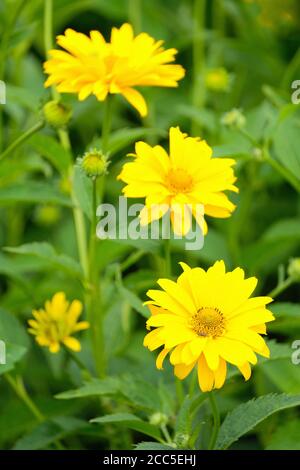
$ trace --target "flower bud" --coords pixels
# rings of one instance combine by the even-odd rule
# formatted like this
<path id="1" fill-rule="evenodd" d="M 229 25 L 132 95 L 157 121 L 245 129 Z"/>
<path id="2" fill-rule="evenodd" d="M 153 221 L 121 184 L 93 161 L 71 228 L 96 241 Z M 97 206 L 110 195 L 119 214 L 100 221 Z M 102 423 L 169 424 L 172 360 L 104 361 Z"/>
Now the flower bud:
<path id="1" fill-rule="evenodd" d="M 56 224 L 60 219 L 61 217 L 61 211 L 59 207 L 49 204 L 47 205 L 43 205 L 36 207 L 36 209 L 34 215 L 34 219 L 37 224 L 41 226 L 47 226 L 49 227 Z"/>
<path id="2" fill-rule="evenodd" d="M 168 417 L 164 413 L 158 412 L 156 412 L 152 414 L 149 419 L 150 424 L 154 425 L 155 426 L 159 426 L 166 425 L 168 422 Z"/>
<path id="3" fill-rule="evenodd" d="M 79 164 L 87 176 L 94 178 L 104 175 L 107 171 L 108 163 L 107 158 L 101 151 L 96 149 L 92 149 L 84 154 L 83 157 L 78 159 Z"/>
<path id="4" fill-rule="evenodd" d="M 43 108 L 43 114 L 46 121 L 49 125 L 55 128 L 60 128 L 66 126 L 70 120 L 72 115 L 72 111 L 70 107 L 56 100 L 53 100 L 46 103 Z"/>
<path id="5" fill-rule="evenodd" d="M 238 108 L 233 108 L 232 110 L 228 112 L 223 115 L 221 121 L 223 125 L 230 127 L 243 128 L 246 122 L 246 119 L 241 110 L 237 109 Z"/>
<path id="6" fill-rule="evenodd" d="M 223 92 L 228 90 L 229 89 L 230 81 L 230 76 L 226 69 L 222 67 L 218 68 L 214 68 L 207 71 L 205 75 L 205 84 L 207 88 L 208 89 L 212 91 L 219 92 Z"/>
<path id="7" fill-rule="evenodd" d="M 289 277 L 290 277 L 296 281 L 300 282 L 300 258 L 294 258 L 290 260 L 288 268 L 288 273 Z"/>
<path id="8" fill-rule="evenodd" d="M 177 433 L 175 436 L 175 439 L 174 439 L 176 447 L 180 449 L 184 449 L 188 448 L 188 445 L 190 437 L 188 434 L 181 433 Z"/>

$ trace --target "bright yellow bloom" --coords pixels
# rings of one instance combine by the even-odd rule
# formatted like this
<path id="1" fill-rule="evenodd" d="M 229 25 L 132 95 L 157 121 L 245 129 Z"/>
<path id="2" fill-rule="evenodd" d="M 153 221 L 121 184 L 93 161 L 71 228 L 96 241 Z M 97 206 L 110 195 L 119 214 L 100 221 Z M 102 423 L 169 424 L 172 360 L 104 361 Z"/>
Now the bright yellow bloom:
<path id="1" fill-rule="evenodd" d="M 77 93 L 80 101 L 86 99 L 89 95 L 94 94 L 101 101 L 105 100 L 108 94 L 122 94 L 127 101 L 144 117 L 147 113 L 147 106 L 143 96 L 133 87 L 140 86 L 151 86 L 176 87 L 178 82 L 184 75 L 184 69 L 179 65 L 169 64 L 174 61 L 177 50 L 173 48 L 165 50 L 162 46 L 163 41 L 156 41 L 146 33 L 142 33 L 134 37 L 132 26 L 126 23 L 119 28 L 112 28 L 111 41 L 107 43 L 99 31 L 90 31 L 90 37 L 67 28 L 64 35 L 57 36 L 57 43 L 68 52 L 60 50 L 49 50 L 50 59 L 44 63 L 45 72 L 50 75 L 45 84 L 46 87 L 56 85 L 58 91 L 65 93 Z"/>
<path id="2" fill-rule="evenodd" d="M 57 353 L 60 349 L 61 343 L 74 351 L 80 351 L 81 347 L 80 342 L 70 335 L 76 332 L 89 328 L 89 323 L 85 321 L 77 322 L 82 310 L 82 303 L 78 300 L 73 300 L 71 304 L 67 301 L 64 292 L 57 292 L 52 299 L 45 302 L 45 309 L 33 310 L 33 318 L 28 321 L 30 327 L 28 331 L 35 336 L 37 343 L 41 346 L 48 347 L 51 353 Z"/>
<path id="3" fill-rule="evenodd" d="M 211 158 L 212 150 L 207 143 L 199 138 L 192 138 L 181 132 L 179 128 L 171 127 L 170 132 L 170 157 L 160 145 L 152 147 L 143 142 L 137 142 L 135 148 L 134 161 L 125 164 L 118 178 L 127 183 L 123 190 L 125 197 L 146 197 L 145 206 L 140 215 L 141 225 L 146 225 L 152 221 L 161 218 L 169 209 L 174 232 L 179 235 L 185 235 L 190 231 L 193 215 L 205 235 L 207 231 L 207 225 L 204 219 L 204 215 L 224 218 L 230 216 L 235 207 L 229 200 L 223 191 L 228 190 L 238 192 L 237 187 L 233 185 L 236 180 L 232 167 L 236 161 L 226 158 Z"/>
<path id="4" fill-rule="evenodd" d="M 265 306 L 273 300 L 269 297 L 257 297 L 249 298 L 256 286 L 257 280 L 254 276 L 245 280 L 243 269 L 237 268 L 231 272 L 225 272 L 225 266 L 223 261 L 219 261 L 206 271 L 200 268 L 192 268 L 181 262 L 184 272 L 178 277 L 177 282 L 166 279 L 162 279 L 157 282 L 163 290 L 150 290 L 147 294 L 152 300 L 147 302 L 152 315 L 147 322 L 147 328 L 156 327 L 144 338 L 144 345 L 151 350 L 164 346 L 157 358 L 156 364 L 158 369 L 162 369 L 163 360 L 170 352 L 170 362 L 174 367 L 174 373 L 180 379 L 187 377 L 194 367 L 198 367 L 198 374 L 199 386 L 203 392 L 222 387 L 226 377 L 226 362 L 232 364 L 238 368 L 246 380 L 250 379 L 251 371 L 250 364 L 256 364 L 257 360 L 256 353 L 269 358 L 269 350 L 261 334 L 266 334 L 266 323 L 275 319 L 270 311 Z"/>

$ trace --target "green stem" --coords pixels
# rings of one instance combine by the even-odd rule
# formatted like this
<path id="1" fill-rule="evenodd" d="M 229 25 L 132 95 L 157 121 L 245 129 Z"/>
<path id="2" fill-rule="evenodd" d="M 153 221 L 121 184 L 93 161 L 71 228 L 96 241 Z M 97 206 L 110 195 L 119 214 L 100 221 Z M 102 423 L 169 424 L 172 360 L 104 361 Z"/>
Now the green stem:
<path id="1" fill-rule="evenodd" d="M 269 296 L 273 298 L 277 297 L 280 294 L 294 283 L 294 279 L 289 277 L 272 290 L 268 295 Z"/>
<path id="2" fill-rule="evenodd" d="M 91 326 L 92 344 L 96 367 L 97 373 L 99 377 L 105 377 L 105 369 L 106 367 L 103 328 L 103 314 L 101 296 L 101 290 L 98 277 L 99 273 L 97 267 L 96 249 L 97 245 L 96 227 L 97 193 L 97 182 L 95 178 L 93 181 L 93 201 L 92 218 L 90 234 L 89 259 L 89 274 L 90 292 L 89 299 L 88 316 Z"/>
<path id="3" fill-rule="evenodd" d="M 164 424 L 163 423 L 160 427 L 162 433 L 165 439 L 167 444 L 173 445 L 173 442 L 169 432 L 166 425 Z"/>
<path id="4" fill-rule="evenodd" d="M 170 239 L 166 239 L 164 245 L 165 264 L 165 275 L 166 277 L 170 277 L 172 274 L 171 252 L 171 241 Z"/>
<path id="5" fill-rule="evenodd" d="M 194 0 L 193 11 L 194 24 L 193 29 L 193 74 L 192 97 L 192 103 L 194 107 L 199 109 L 204 105 L 205 101 L 204 73 L 205 71 L 205 53 L 204 34 L 205 22 L 206 0 Z M 199 123 L 192 119 L 192 132 L 195 136 L 200 132 L 200 127 Z"/>
<path id="6" fill-rule="evenodd" d="M 128 14 L 129 20 L 133 27 L 136 34 L 140 33 L 142 30 L 142 26 L 141 5 L 141 0 L 128 0 Z"/>
<path id="7" fill-rule="evenodd" d="M 263 155 L 264 161 L 268 163 L 276 171 L 287 181 L 291 184 L 298 193 L 300 193 L 300 182 L 297 177 L 295 177 L 293 173 L 283 166 L 276 160 L 271 157 L 268 151 L 269 150 L 264 149 Z"/>
<path id="8" fill-rule="evenodd" d="M 45 421 L 46 418 L 44 416 L 32 400 L 28 394 L 25 388 L 22 378 L 19 376 L 15 379 L 8 373 L 7 372 L 4 376 L 7 381 L 13 389 L 17 395 L 24 403 L 29 409 L 38 421 L 41 422 Z"/>
<path id="9" fill-rule="evenodd" d="M 40 121 L 34 125 L 17 138 L 15 141 L 0 154 L 0 161 L 9 155 L 23 143 L 27 140 L 34 134 L 44 127 L 44 121 Z"/>
<path id="10" fill-rule="evenodd" d="M 213 392 L 209 392 L 209 400 L 213 417 L 213 429 L 209 444 L 209 450 L 213 450 L 215 447 L 216 441 L 218 436 L 220 425 L 220 417 L 218 408 Z"/>
<path id="11" fill-rule="evenodd" d="M 175 381 L 176 391 L 177 399 L 179 407 L 180 408 L 182 403 L 184 399 L 184 393 L 183 384 L 181 380 L 179 378 L 175 377 Z"/>
<path id="12" fill-rule="evenodd" d="M 49 52 L 53 47 L 53 1 L 51 0 L 44 0 L 44 41 L 45 53 L 47 59 L 48 57 Z M 54 86 L 51 87 L 51 92 L 53 99 L 59 99 L 60 95 Z"/>
<path id="13" fill-rule="evenodd" d="M 145 255 L 145 252 L 142 250 L 138 250 L 134 252 L 122 263 L 121 264 L 120 269 L 122 272 L 126 270 L 131 266 L 137 262 L 141 258 Z"/>
<path id="14" fill-rule="evenodd" d="M 4 29 L 0 43 L 0 80 L 5 81 L 5 66 L 7 54 L 9 50 L 9 44 L 10 38 L 19 15 L 22 9 L 26 2 L 26 0 L 20 0 L 19 2 L 15 2 L 16 4 L 11 10 L 11 15 L 6 22 L 4 20 Z M 3 147 L 3 124 L 2 105 L 0 105 L 0 153 Z"/>
<path id="15" fill-rule="evenodd" d="M 102 151 L 104 155 L 108 153 L 109 143 L 109 137 L 111 129 L 112 119 L 112 106 L 113 100 L 112 96 L 108 95 L 108 96 L 104 103 L 103 119 L 102 126 Z M 99 204 L 102 203 L 104 197 L 105 191 L 105 174 L 99 181 L 98 198 Z"/>
<path id="16" fill-rule="evenodd" d="M 84 215 L 79 205 L 74 189 L 74 185 L 72 182 L 71 197 L 73 205 L 73 214 L 79 258 L 85 277 L 88 278 L 88 260 L 87 251 L 86 228 Z M 53 46 L 53 4 L 52 0 L 44 0 L 44 41 L 45 55 L 47 56 L 49 51 Z M 64 129 L 59 129 L 58 134 L 61 144 L 66 151 L 72 152 L 68 131 Z M 59 99 L 60 95 L 54 86 L 52 86 L 51 91 L 53 99 Z M 73 168 L 69 168 L 70 179 L 73 180 Z"/>
<path id="17" fill-rule="evenodd" d="M 65 347 L 64 348 L 64 349 L 68 355 L 69 355 L 72 360 L 82 371 L 89 380 L 90 378 L 91 380 L 92 376 L 90 372 L 86 367 L 84 364 L 77 355 L 72 352 L 69 348 Z"/>

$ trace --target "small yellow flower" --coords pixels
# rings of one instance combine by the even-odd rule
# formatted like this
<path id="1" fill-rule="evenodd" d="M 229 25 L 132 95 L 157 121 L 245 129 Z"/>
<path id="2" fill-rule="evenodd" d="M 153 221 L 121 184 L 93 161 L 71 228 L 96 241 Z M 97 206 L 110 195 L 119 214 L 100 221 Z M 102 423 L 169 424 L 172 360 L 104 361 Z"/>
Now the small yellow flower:
<path id="1" fill-rule="evenodd" d="M 125 164 L 118 178 L 127 183 L 123 190 L 124 196 L 133 198 L 140 197 L 146 197 L 145 206 L 140 215 L 141 225 L 146 225 L 152 221 L 161 218 L 169 209 L 174 232 L 179 235 L 185 235 L 190 231 L 193 215 L 205 235 L 207 231 L 207 225 L 204 219 L 204 215 L 223 218 L 229 217 L 235 208 L 223 191 L 228 190 L 238 192 L 237 187 L 233 185 L 236 180 L 232 167 L 235 163 L 234 159 L 222 158 L 211 158 L 212 150 L 207 143 L 199 138 L 192 138 L 181 132 L 179 128 L 171 127 L 170 132 L 170 155 L 159 145 L 152 147 L 143 142 L 137 142 L 135 148 L 134 161 Z"/>
<path id="2" fill-rule="evenodd" d="M 50 76 L 45 83 L 46 87 L 56 84 L 58 92 L 67 93 L 77 93 L 80 101 L 85 99 L 92 94 L 96 96 L 98 100 L 104 101 L 108 94 L 121 94 L 144 117 L 147 113 L 147 106 L 143 97 L 134 87 L 139 86 L 151 86 L 176 87 L 178 82 L 184 75 L 184 69 L 179 65 L 169 64 L 174 61 L 177 50 L 173 48 L 165 50 L 162 46 L 163 41 L 156 41 L 148 34 L 142 33 L 134 37 L 132 25 L 125 23 L 118 29 L 112 27 L 111 40 L 107 43 L 99 31 L 90 31 L 90 37 L 67 28 L 64 35 L 57 36 L 57 44 L 66 50 L 49 50 L 50 59 L 44 63 L 45 72 Z"/>
<path id="3" fill-rule="evenodd" d="M 81 347 L 80 342 L 70 335 L 76 332 L 89 328 L 89 323 L 85 321 L 77 322 L 82 310 L 82 303 L 78 300 L 73 300 L 71 304 L 67 301 L 64 292 L 57 292 L 51 300 L 46 301 L 44 309 L 34 310 L 32 311 L 34 319 L 30 319 L 28 323 L 30 327 L 28 331 L 35 336 L 36 342 L 41 346 L 48 347 L 51 353 L 57 353 L 60 349 L 61 343 L 74 351 L 80 351 Z"/>
<path id="4" fill-rule="evenodd" d="M 269 350 L 261 335 L 266 333 L 265 323 L 275 320 L 270 311 L 265 306 L 273 300 L 269 297 L 257 297 L 249 298 L 256 287 L 257 280 L 254 276 L 245 280 L 243 269 L 237 268 L 231 272 L 225 272 L 225 266 L 223 261 L 219 261 L 206 271 L 200 268 L 192 268 L 181 262 L 184 272 L 178 277 L 177 282 L 166 279 L 161 279 L 157 282 L 163 290 L 150 290 L 147 294 L 151 300 L 145 303 L 149 305 L 152 316 L 147 320 L 147 328 L 155 327 L 144 339 L 144 346 L 148 347 L 151 351 L 163 346 L 162 350 L 158 355 L 156 363 L 158 369 L 162 369 L 163 362 L 166 356 L 170 353 L 170 362 L 174 367 L 174 373 L 180 380 L 186 377 L 197 366 L 199 386 L 203 392 L 222 387 L 226 378 L 226 362 L 232 364 L 238 368 L 247 381 L 251 375 L 251 369 L 250 364 L 256 364 L 257 360 L 256 353 L 269 358 Z"/>
<path id="5" fill-rule="evenodd" d="M 217 92 L 221 91 L 226 91 L 229 89 L 230 81 L 230 76 L 225 68 L 219 67 L 221 68 L 216 68 L 208 70 L 206 73 L 205 78 L 205 82 L 206 86 L 209 90 Z"/>

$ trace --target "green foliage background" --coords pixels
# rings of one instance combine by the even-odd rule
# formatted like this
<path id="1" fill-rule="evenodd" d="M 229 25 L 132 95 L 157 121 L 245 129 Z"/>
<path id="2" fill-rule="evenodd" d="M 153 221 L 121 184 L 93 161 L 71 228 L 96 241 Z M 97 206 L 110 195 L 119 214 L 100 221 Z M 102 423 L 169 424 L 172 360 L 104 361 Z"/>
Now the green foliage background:
<path id="1" fill-rule="evenodd" d="M 74 157 L 61 147 L 55 131 L 48 127 L 38 132 L 6 158 L 0 159 L 0 288 L 0 338 L 7 343 L 7 365 L 0 365 L 0 448 L 5 449 L 128 449 L 144 441 L 161 441 L 165 439 L 165 428 L 154 423 L 153 414 L 160 412 L 167 417 L 167 429 L 178 447 L 206 448 L 212 427 L 211 411 L 205 400 L 201 406 L 188 396 L 189 380 L 184 384 L 186 397 L 180 407 L 172 372 L 167 366 L 164 372 L 155 370 L 155 356 L 142 347 L 146 312 L 142 305 L 146 290 L 154 286 L 159 274 L 159 265 L 153 261 L 153 255 L 164 258 L 161 242 L 103 241 L 97 244 L 97 265 L 101 276 L 105 310 L 105 336 L 109 378 L 88 380 L 65 352 L 54 355 L 36 345 L 26 332 L 26 322 L 33 308 L 38 308 L 57 291 L 63 289 L 68 297 L 83 299 L 82 273 L 78 260 L 70 197 L 64 190 L 69 163 L 89 148 L 100 145 L 103 104 L 92 97 L 80 104 L 74 96 L 64 96 L 64 101 L 73 107 L 73 118 L 69 128 Z M 201 251 L 184 252 L 181 245 L 174 245 L 172 260 L 174 274 L 179 274 L 178 261 L 185 260 L 191 265 L 207 267 L 219 259 L 224 259 L 228 269 L 239 266 L 260 279 L 256 295 L 265 295 L 284 280 L 290 258 L 299 256 L 300 236 L 300 107 L 291 103 L 291 82 L 300 78 L 300 9 L 297 1 L 180 0 L 80 0 L 55 0 L 53 20 L 56 35 L 68 27 L 87 33 L 97 28 L 108 38 L 111 27 L 130 20 L 137 31 L 142 30 L 180 50 L 176 61 L 186 68 L 186 76 L 177 89 L 143 89 L 150 111 L 145 122 L 119 97 L 115 102 L 110 149 L 111 159 L 105 201 L 116 202 L 123 185 L 115 179 L 135 141 L 142 139 L 167 145 L 167 131 L 171 125 L 179 125 L 183 131 L 192 129 L 214 147 L 214 156 L 231 156 L 237 160 L 239 195 L 233 196 L 238 210 L 227 220 L 208 220 L 209 232 Z M 273 357 L 255 367 L 251 380 L 246 383 L 234 373 L 216 397 L 224 420 L 217 442 L 217 448 L 253 449 L 300 449 L 300 422 L 297 407 L 300 401 L 300 368 L 291 363 L 291 345 L 300 335 L 300 305 L 299 282 L 294 282 L 276 298 L 272 308 L 277 320 L 269 326 Z M 50 96 L 43 86 L 42 63 L 45 57 L 43 15 L 44 1 L 0 0 L 0 77 L 7 85 L 7 103 L 0 108 L 0 147 L 1 151 L 40 119 L 40 109 Z M 225 67 L 231 75 L 229 90 L 216 92 L 205 88 L 204 77 L 207 69 Z M 45 418 L 39 421 L 10 386 L 7 375 L 22 378 L 27 391 Z M 74 189 L 87 221 L 91 215 L 89 183 L 80 174 L 76 174 Z M 247 120 L 242 131 L 222 125 L 222 115 L 234 108 L 241 108 Z M 95 372 L 87 334 L 83 334 L 80 358 L 91 372 Z M 195 20 L 195 12 L 201 3 L 207 3 L 203 26 Z M 144 444 L 140 448 L 163 448 L 166 444 Z M 202 58 L 195 64 L 195 46 Z"/>

